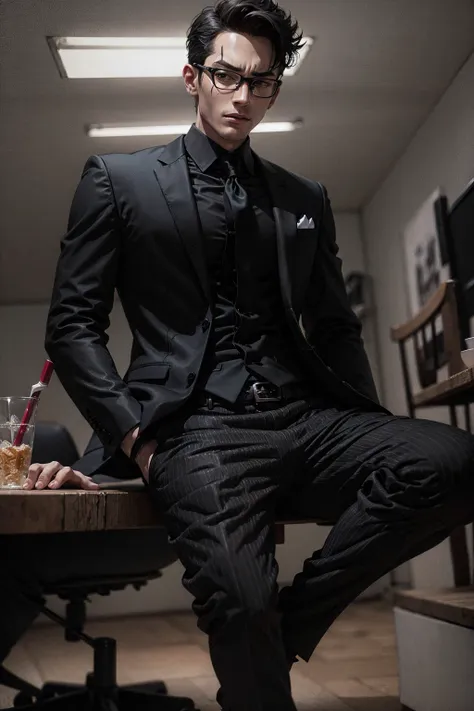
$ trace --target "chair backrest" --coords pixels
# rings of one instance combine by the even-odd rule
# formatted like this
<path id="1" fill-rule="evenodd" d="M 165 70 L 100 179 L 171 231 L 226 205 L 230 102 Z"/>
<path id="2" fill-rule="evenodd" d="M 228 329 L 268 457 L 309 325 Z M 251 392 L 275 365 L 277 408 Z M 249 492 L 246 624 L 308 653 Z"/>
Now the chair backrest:
<path id="1" fill-rule="evenodd" d="M 436 383 L 442 368 L 447 367 L 448 377 L 466 369 L 461 357 L 461 347 L 462 341 L 459 327 L 455 283 L 452 279 L 441 284 L 429 301 L 415 316 L 405 323 L 391 328 L 391 337 L 399 346 L 403 376 L 404 388 L 410 416 L 414 415 L 414 398 L 413 375 L 410 374 L 409 359 L 415 366 L 418 391 Z M 407 347 L 411 344 L 412 348 L 410 354 Z"/>
<path id="2" fill-rule="evenodd" d="M 43 463 L 51 461 L 58 461 L 65 466 L 71 466 L 76 463 L 79 458 L 78 450 L 70 433 L 65 426 L 57 422 L 36 422 L 35 435 L 32 454 L 32 461 Z"/>

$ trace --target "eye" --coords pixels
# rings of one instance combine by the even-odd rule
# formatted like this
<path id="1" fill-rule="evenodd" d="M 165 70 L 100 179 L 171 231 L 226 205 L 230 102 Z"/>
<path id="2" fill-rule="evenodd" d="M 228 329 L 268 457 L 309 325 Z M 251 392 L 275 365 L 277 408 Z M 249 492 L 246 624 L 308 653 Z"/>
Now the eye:
<path id="1" fill-rule="evenodd" d="M 215 79 L 220 83 L 229 84 L 234 84 L 238 82 L 240 78 L 236 75 L 223 70 L 219 70 L 214 73 Z"/>
<path id="2" fill-rule="evenodd" d="M 264 89 L 272 86 L 273 82 L 267 80 L 261 79 L 257 79 L 253 81 L 253 85 L 258 88 Z"/>

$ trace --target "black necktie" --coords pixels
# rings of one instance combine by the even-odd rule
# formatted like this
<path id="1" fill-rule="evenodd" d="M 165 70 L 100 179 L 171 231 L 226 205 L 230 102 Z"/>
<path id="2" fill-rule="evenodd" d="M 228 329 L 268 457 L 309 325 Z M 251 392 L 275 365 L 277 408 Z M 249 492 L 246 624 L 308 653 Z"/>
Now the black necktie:
<path id="1" fill-rule="evenodd" d="M 227 178 L 225 184 L 225 195 L 228 201 L 235 226 L 235 230 L 237 230 L 237 225 L 239 221 L 248 209 L 248 196 L 237 176 L 235 168 L 236 164 L 236 160 L 229 159 L 224 161 Z"/>
<path id="2" fill-rule="evenodd" d="M 253 209 L 247 192 L 243 186 L 240 176 L 244 170 L 242 155 L 231 154 L 228 158 L 224 159 L 224 173 L 225 179 L 224 200 L 226 217 L 228 229 L 228 251 L 237 257 L 236 250 L 241 250 L 241 257 L 250 247 L 249 240 L 255 232 L 255 221 Z"/>
<path id="3" fill-rule="evenodd" d="M 251 292 L 247 284 L 250 277 L 249 262 L 252 257 L 253 240 L 257 237 L 255 216 L 252 204 L 239 176 L 244 174 L 245 168 L 241 155 L 232 154 L 225 162 L 225 174 L 226 178 L 224 194 L 225 209 L 228 229 L 224 259 L 224 276 L 228 284 L 234 286 L 237 290 L 235 294 L 235 306 L 237 313 L 249 311 L 250 307 L 248 302 Z"/>

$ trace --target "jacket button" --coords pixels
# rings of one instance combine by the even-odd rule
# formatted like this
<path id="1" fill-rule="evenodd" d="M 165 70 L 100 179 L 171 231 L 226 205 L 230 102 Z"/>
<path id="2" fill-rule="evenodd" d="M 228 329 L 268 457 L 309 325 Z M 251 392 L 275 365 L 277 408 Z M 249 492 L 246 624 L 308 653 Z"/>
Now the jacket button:
<path id="1" fill-rule="evenodd" d="M 189 374 L 187 378 L 187 382 L 189 386 L 193 384 L 196 378 L 196 373 L 193 372 Z"/>
<path id="2" fill-rule="evenodd" d="M 210 325 L 210 321 L 207 319 L 205 319 L 202 323 L 202 329 L 204 333 L 209 329 Z"/>

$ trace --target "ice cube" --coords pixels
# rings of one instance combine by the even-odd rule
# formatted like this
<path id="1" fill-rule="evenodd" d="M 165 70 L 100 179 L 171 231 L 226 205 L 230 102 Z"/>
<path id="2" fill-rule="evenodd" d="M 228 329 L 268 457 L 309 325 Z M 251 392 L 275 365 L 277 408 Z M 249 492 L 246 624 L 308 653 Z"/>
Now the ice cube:
<path id="1" fill-rule="evenodd" d="M 16 426 L 20 424 L 20 421 L 18 417 L 14 415 L 12 415 L 8 423 L 8 426 Z"/>
<path id="2" fill-rule="evenodd" d="M 1 441 L 0 442 L 0 449 L 3 448 L 9 447 L 11 446 L 11 442 L 10 442 L 3 440 Z"/>

